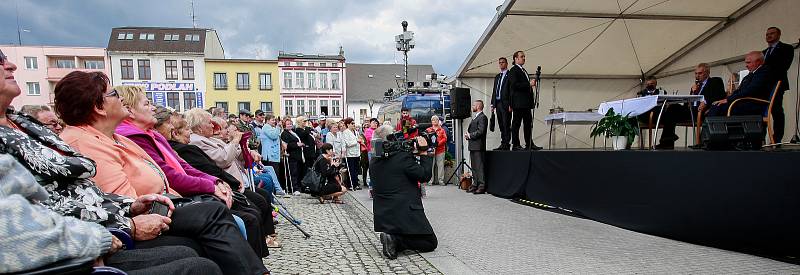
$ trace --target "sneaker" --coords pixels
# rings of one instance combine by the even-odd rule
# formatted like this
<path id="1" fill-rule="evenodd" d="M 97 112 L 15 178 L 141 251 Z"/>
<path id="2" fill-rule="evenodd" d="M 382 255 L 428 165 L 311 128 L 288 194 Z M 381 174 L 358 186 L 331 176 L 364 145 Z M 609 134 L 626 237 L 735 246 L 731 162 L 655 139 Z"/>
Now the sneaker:
<path id="1" fill-rule="evenodd" d="M 296 191 L 292 194 L 295 196 L 300 196 L 301 194 L 301 192 L 297 191 Z"/>

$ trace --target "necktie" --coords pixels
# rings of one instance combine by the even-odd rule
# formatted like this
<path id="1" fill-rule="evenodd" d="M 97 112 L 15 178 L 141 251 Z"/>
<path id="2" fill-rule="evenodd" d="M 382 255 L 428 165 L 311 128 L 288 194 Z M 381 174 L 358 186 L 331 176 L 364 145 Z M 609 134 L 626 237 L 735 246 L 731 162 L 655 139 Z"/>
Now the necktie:
<path id="1" fill-rule="evenodd" d="M 771 46 L 767 51 L 766 56 L 765 54 L 765 59 L 768 56 L 770 56 L 774 49 L 774 46 Z"/>
<path id="2" fill-rule="evenodd" d="M 505 75 L 505 73 L 501 73 L 500 76 L 500 78 L 497 85 L 497 90 L 496 88 L 497 94 L 496 99 L 499 100 L 501 99 L 501 91 L 503 79 Z"/>

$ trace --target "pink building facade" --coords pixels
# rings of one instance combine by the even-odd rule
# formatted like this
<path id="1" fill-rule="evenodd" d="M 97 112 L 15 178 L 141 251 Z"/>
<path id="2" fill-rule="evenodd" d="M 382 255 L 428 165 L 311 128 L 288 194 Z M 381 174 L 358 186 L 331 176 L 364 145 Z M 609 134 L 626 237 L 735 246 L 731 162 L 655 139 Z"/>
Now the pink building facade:
<path id="1" fill-rule="evenodd" d="M 32 46 L 0 45 L 0 48 L 10 61 L 17 65 L 18 69 L 15 74 L 15 78 L 21 89 L 21 95 L 14 99 L 11 105 L 18 109 L 25 105 L 43 105 L 52 106 L 54 95 L 55 84 L 69 73 L 76 70 L 87 71 L 99 71 L 109 75 L 109 69 L 108 57 L 104 48 L 78 47 Z"/>

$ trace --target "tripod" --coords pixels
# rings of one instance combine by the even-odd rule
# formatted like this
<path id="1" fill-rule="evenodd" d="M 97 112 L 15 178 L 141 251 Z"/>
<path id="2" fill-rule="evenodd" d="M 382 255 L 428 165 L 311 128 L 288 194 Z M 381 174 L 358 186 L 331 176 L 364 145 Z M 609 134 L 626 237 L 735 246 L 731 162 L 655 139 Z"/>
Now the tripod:
<path id="1" fill-rule="evenodd" d="M 470 173 L 474 175 L 474 170 L 470 165 L 466 163 L 466 160 L 463 155 L 463 143 L 462 141 L 460 148 L 458 148 L 459 152 L 462 152 L 462 156 L 460 161 L 451 175 L 445 182 L 445 184 L 449 183 L 458 172 L 459 171 L 465 168 L 469 169 Z M 459 119 L 456 121 L 458 121 L 459 137 L 464 135 L 463 134 L 463 119 Z"/>

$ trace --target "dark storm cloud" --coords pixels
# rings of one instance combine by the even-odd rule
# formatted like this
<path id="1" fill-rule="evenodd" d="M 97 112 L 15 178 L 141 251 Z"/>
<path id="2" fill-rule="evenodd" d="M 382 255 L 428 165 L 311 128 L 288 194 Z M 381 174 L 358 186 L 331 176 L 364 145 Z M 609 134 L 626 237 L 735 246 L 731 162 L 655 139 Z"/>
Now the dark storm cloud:
<path id="1" fill-rule="evenodd" d="M 417 0 L 395 1 L 358 1 L 354 0 L 332 1 L 267 1 L 247 0 L 225 1 L 195 0 L 195 7 L 198 26 L 216 29 L 221 37 L 227 56 L 235 58 L 263 58 L 274 59 L 279 51 L 332 54 L 337 53 L 339 44 L 344 47 L 348 62 L 367 63 L 383 63 L 402 62 L 402 56 L 394 48 L 394 35 L 401 33 L 400 21 L 407 20 L 410 24 L 409 29 L 416 33 L 416 47 L 410 54 L 410 63 L 432 64 L 439 73 L 453 74 L 474 45 L 491 19 L 500 0 L 428 1 Z M 0 0 L 0 44 L 17 44 L 15 1 L 19 6 L 21 28 L 31 31 L 22 33 L 23 43 L 29 45 L 54 45 L 106 47 L 112 27 L 139 26 L 191 27 L 190 1 L 150 0 L 107 1 L 99 0 Z"/>

